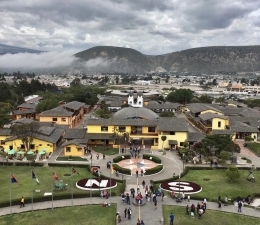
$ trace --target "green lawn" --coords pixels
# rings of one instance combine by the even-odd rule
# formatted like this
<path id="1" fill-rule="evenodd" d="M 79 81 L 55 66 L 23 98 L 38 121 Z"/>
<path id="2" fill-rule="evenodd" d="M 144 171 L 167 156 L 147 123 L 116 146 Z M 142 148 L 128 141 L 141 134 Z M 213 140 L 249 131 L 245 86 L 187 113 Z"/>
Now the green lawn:
<path id="1" fill-rule="evenodd" d="M 101 207 L 101 205 L 74 206 L 72 207 L 57 208 L 52 210 L 43 210 L 25 213 L 16 214 L 5 216 L 0 217 L 0 225 L 18 224 L 35 225 L 43 224 L 54 225 L 60 224 L 65 225 L 72 225 L 76 224 L 91 225 L 97 224 L 116 225 L 116 206 L 117 205 L 113 204 L 109 207 Z"/>
<path id="2" fill-rule="evenodd" d="M 107 148 L 105 149 L 104 147 L 100 146 L 96 147 L 93 147 L 93 149 L 94 151 L 102 154 L 104 153 L 106 155 L 111 155 L 118 154 L 119 151 L 118 148 L 105 147 Z M 100 155 L 100 158 L 102 158 L 102 155 Z"/>
<path id="3" fill-rule="evenodd" d="M 253 143 L 247 142 L 247 144 L 248 148 L 254 152 L 259 156 L 260 154 L 260 143 L 252 142 Z"/>
<path id="4" fill-rule="evenodd" d="M 257 182 L 253 183 L 246 180 L 249 171 L 245 170 L 240 170 L 241 176 L 240 178 L 235 180 L 232 182 L 226 177 L 225 172 L 226 174 L 226 169 L 217 169 L 215 170 L 191 170 L 180 180 L 186 181 L 190 181 L 198 184 L 202 186 L 202 190 L 200 193 L 192 195 L 191 196 L 202 198 L 206 197 L 210 201 L 216 201 L 219 193 L 223 199 L 226 195 L 230 198 L 233 199 L 239 196 L 246 197 L 250 194 L 252 198 L 255 193 L 260 193 L 259 185 L 260 179 L 260 171 L 253 171 L 254 176 Z M 210 181 L 204 181 L 203 178 L 210 178 Z"/>
<path id="5" fill-rule="evenodd" d="M 175 225 L 181 225 L 185 224 L 190 225 L 198 225 L 196 224 L 205 225 L 228 225 L 241 224 L 246 225 L 259 224 L 259 218 L 258 218 L 247 216 L 240 214 L 235 214 L 222 212 L 211 210 L 206 210 L 206 212 L 202 219 L 198 219 L 198 217 L 196 213 L 194 219 L 189 216 L 186 216 L 186 211 L 185 207 L 177 206 L 165 206 L 164 204 L 163 209 L 164 225 L 169 225 L 170 223 L 170 213 L 173 213 L 175 217 L 174 224 Z"/>
<path id="6" fill-rule="evenodd" d="M 70 157 L 66 156 L 61 156 L 63 157 L 59 157 L 55 160 L 58 161 L 87 161 L 89 160 L 81 157 L 75 156 Z M 73 160 L 69 160 L 69 158 L 71 159 Z"/>
<path id="7" fill-rule="evenodd" d="M 86 178 L 90 178 L 90 172 L 85 168 L 80 168 L 74 167 L 79 174 L 80 175 L 76 174 L 72 177 L 68 176 L 62 176 L 65 174 L 71 174 L 71 167 L 29 167 L 18 166 L 14 167 L 0 167 L 0 181 L 1 187 L 0 204 L 3 203 L 9 202 L 10 194 L 10 172 L 14 175 L 18 182 L 18 183 L 11 183 L 12 191 L 12 200 L 15 204 L 15 200 L 19 203 L 21 196 L 25 197 L 25 201 L 31 201 L 32 192 L 32 188 L 35 190 L 42 190 L 38 193 L 34 191 L 34 199 L 42 198 L 45 192 L 52 192 L 53 187 L 55 182 L 52 176 L 52 169 L 61 181 L 62 179 L 64 184 L 68 184 L 66 191 L 62 191 L 58 190 L 54 191 L 54 200 L 61 198 L 62 195 L 70 199 L 71 189 L 73 186 L 73 192 L 75 196 L 78 194 L 82 194 L 87 197 L 90 195 L 89 191 L 85 191 L 77 188 L 75 185 L 78 180 Z M 112 189 L 112 194 L 114 191 L 117 196 L 121 194 L 120 188 L 121 189 L 123 184 L 118 182 L 118 186 Z M 40 185 L 37 185 L 35 180 L 33 180 L 31 174 L 31 170 L 33 170 L 40 182 Z M 47 200 L 51 200 L 51 196 L 49 196 L 44 198 Z"/>

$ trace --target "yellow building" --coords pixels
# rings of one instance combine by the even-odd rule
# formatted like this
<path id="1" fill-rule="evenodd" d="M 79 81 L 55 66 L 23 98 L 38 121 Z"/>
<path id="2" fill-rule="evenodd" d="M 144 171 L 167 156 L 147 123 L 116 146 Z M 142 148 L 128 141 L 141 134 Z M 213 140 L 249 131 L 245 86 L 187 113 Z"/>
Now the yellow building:
<path id="1" fill-rule="evenodd" d="M 84 156 L 85 153 L 84 149 L 87 145 L 87 140 L 85 139 L 75 139 L 73 140 L 67 141 L 63 143 L 61 147 L 64 149 L 64 155 L 67 156 Z"/>
<path id="2" fill-rule="evenodd" d="M 77 102 L 78 101 L 74 101 L 57 107 L 53 109 L 42 112 L 39 115 L 39 121 L 42 122 L 51 122 L 55 124 L 63 125 L 67 125 L 70 128 L 72 128 L 79 124 L 79 122 L 83 119 L 84 113 L 84 109 L 85 103 Z"/>
<path id="3" fill-rule="evenodd" d="M 64 130 L 63 128 L 59 128 L 51 126 L 40 126 L 33 136 L 33 140 L 31 144 L 30 145 L 30 150 L 36 153 L 41 151 L 44 149 L 45 152 L 49 154 L 50 153 L 54 152 L 62 138 L 62 137 Z M 3 147 L 6 148 L 17 150 L 19 151 L 26 150 L 26 148 L 23 142 L 17 137 L 12 135 L 7 136 L 3 135 L 3 129 L 1 133 L 0 131 L 0 136 L 1 142 Z M 10 132 L 10 134 L 11 134 L 11 130 L 9 129 L 5 129 L 6 133 Z M 8 137 L 6 138 L 4 140 L 4 137 Z"/>
<path id="4" fill-rule="evenodd" d="M 180 147 L 187 140 L 188 134 L 188 124 L 185 119 L 175 118 L 176 117 L 158 118 L 157 114 L 146 108 L 127 107 L 122 109 L 113 115 L 113 119 L 92 119 L 87 121 L 87 134 L 88 144 L 97 145 L 118 145 L 125 148 L 130 142 L 136 145 L 153 149 L 170 148 L 176 145 Z M 162 146 L 161 136 L 167 136 L 167 142 L 166 140 Z"/>

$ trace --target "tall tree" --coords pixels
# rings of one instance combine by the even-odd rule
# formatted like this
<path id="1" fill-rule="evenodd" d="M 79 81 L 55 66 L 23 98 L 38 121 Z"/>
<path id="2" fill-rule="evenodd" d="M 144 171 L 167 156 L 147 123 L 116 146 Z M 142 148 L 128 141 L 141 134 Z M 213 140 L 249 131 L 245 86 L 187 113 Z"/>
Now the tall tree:
<path id="1" fill-rule="evenodd" d="M 190 103 L 193 97 L 194 97 L 193 95 L 193 91 L 192 91 L 189 89 L 179 89 L 175 91 L 168 94 L 168 96 L 166 98 L 167 101 L 173 102 L 177 102 L 181 104 L 185 104 Z"/>
<path id="2" fill-rule="evenodd" d="M 19 139 L 21 140 L 25 147 L 26 151 L 28 151 L 30 150 L 30 146 L 32 143 L 37 134 L 39 128 L 39 124 L 36 122 L 31 122 L 33 123 L 19 125 L 15 125 L 11 127 L 11 134 L 15 136 Z"/>

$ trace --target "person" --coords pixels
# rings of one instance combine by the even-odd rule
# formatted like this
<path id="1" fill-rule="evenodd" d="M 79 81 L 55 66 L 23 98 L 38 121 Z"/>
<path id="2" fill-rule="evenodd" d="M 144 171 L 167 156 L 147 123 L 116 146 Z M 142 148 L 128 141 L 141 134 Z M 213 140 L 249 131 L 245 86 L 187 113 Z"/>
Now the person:
<path id="1" fill-rule="evenodd" d="M 213 164 L 213 160 L 210 161 L 210 165 L 212 168 Z"/>
<path id="2" fill-rule="evenodd" d="M 121 221 L 121 217 L 118 211 L 116 215 L 116 217 L 119 224 Z"/>
<path id="3" fill-rule="evenodd" d="M 174 198 L 175 198 L 175 192 L 173 190 L 171 193 L 171 197 Z"/>
<path id="4" fill-rule="evenodd" d="M 238 212 L 242 212 L 242 202 L 240 200 L 238 203 Z"/>
<path id="5" fill-rule="evenodd" d="M 121 195 L 122 201 L 122 203 L 125 204 L 125 200 L 127 199 L 125 199 L 126 197 L 124 193 Z"/>
<path id="6" fill-rule="evenodd" d="M 144 190 L 145 188 L 145 181 L 143 179 L 142 184 Z"/>
<path id="7" fill-rule="evenodd" d="M 103 160 L 105 160 L 105 154 L 103 152 Z"/>
<path id="8" fill-rule="evenodd" d="M 206 210 L 207 200 L 205 197 L 203 201 L 205 208 Z"/>
<path id="9" fill-rule="evenodd" d="M 190 195 L 188 195 L 187 198 L 188 202 L 190 202 Z"/>
<path id="10" fill-rule="evenodd" d="M 128 212 L 127 208 L 125 208 L 124 212 L 125 216 L 125 220 L 127 217 L 127 210 Z"/>
<path id="11" fill-rule="evenodd" d="M 25 207 L 24 202 L 24 197 L 21 198 L 21 203 L 20 208 L 23 207 Z"/>
<path id="12" fill-rule="evenodd" d="M 226 194 L 225 199 L 224 207 L 225 206 L 229 205 L 228 204 L 228 198 Z"/>
<path id="13" fill-rule="evenodd" d="M 126 195 L 126 203 L 130 205 L 131 205 L 130 201 L 130 197 L 128 193 Z"/>
<path id="14" fill-rule="evenodd" d="M 141 169 L 141 176 L 143 176 L 143 169 Z"/>
<path id="15" fill-rule="evenodd" d="M 132 188 L 130 190 L 133 198 L 135 198 L 135 190 L 136 189 Z"/>
<path id="16" fill-rule="evenodd" d="M 97 160 L 99 159 L 99 155 L 98 152 L 96 156 Z"/>
<path id="17" fill-rule="evenodd" d="M 104 197 L 108 199 L 108 193 L 105 189 L 103 193 L 103 197 Z"/>
<path id="18" fill-rule="evenodd" d="M 104 195 L 104 193 L 105 192 L 101 191 L 100 195 L 103 199 Z"/>
<path id="19" fill-rule="evenodd" d="M 193 203 L 190 208 L 191 213 L 191 217 L 194 218 L 195 212 L 195 205 Z"/>
<path id="20" fill-rule="evenodd" d="M 132 212 L 130 206 L 128 209 L 128 219 L 131 219 L 131 216 Z"/>
<path id="21" fill-rule="evenodd" d="M 136 177 L 138 177 L 138 170 L 136 170 Z"/>
<path id="22" fill-rule="evenodd" d="M 218 208 L 221 208 L 221 203 L 222 205 L 221 198 L 218 202 Z"/>
<path id="23" fill-rule="evenodd" d="M 139 218 L 137 220 L 137 225 L 141 225 L 141 222 Z"/>
<path id="24" fill-rule="evenodd" d="M 142 219 L 140 225 L 145 225 L 143 220 Z"/>
<path id="25" fill-rule="evenodd" d="M 186 215 L 189 215 L 189 205 L 187 205 L 186 208 Z"/>
<path id="26" fill-rule="evenodd" d="M 161 193 L 162 201 L 163 203 L 164 200 L 164 192 Z"/>
<path id="27" fill-rule="evenodd" d="M 198 214 L 198 218 L 201 219 L 203 214 L 203 210 L 201 209 L 199 209 Z"/>
<path id="28" fill-rule="evenodd" d="M 119 171 L 115 171 L 116 177 L 119 177 Z"/>
<path id="29" fill-rule="evenodd" d="M 157 199 L 155 199 L 154 202 L 155 209 L 157 209 Z"/>
<path id="30" fill-rule="evenodd" d="M 200 203 L 198 201 L 197 208 L 197 215 L 199 213 L 200 205 Z"/>
<path id="31" fill-rule="evenodd" d="M 247 200 L 248 205 L 250 205 L 251 201 L 251 199 L 250 195 L 248 195 Z"/>
<path id="32" fill-rule="evenodd" d="M 173 225 L 174 220 L 174 216 L 172 212 L 170 215 L 170 225 Z"/>
<path id="33" fill-rule="evenodd" d="M 182 200 L 187 201 L 185 199 L 185 195 L 183 191 L 182 193 Z"/>

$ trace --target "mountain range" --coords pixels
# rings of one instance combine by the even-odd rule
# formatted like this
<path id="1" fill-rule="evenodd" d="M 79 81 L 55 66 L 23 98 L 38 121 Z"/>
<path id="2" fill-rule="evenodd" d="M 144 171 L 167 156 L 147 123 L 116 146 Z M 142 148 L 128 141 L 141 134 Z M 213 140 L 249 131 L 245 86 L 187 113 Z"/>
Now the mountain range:
<path id="1" fill-rule="evenodd" d="M 231 72 L 253 72 L 260 71 L 260 45 L 254 46 L 219 46 L 195 48 L 170 53 L 161 55 L 146 55 L 134 49 L 128 48 L 109 46 L 98 46 L 76 53 L 74 56 L 76 60 L 71 64 L 66 66 L 66 71 L 75 69 L 77 70 L 96 72 L 112 72 L 135 73 L 158 72 L 165 72 L 169 71 L 201 73 L 215 73 L 216 71 Z M 4 45 L 0 43 L 0 55 L 6 54 L 29 53 L 43 53 L 43 51 L 34 50 L 30 49 Z"/>
<path id="2" fill-rule="evenodd" d="M 41 51 L 25 48 L 18 47 L 12 46 L 1 44 L 0 45 L 0 55 L 9 54 L 27 53 L 34 53 L 38 54 L 42 52 L 44 51 Z"/>

